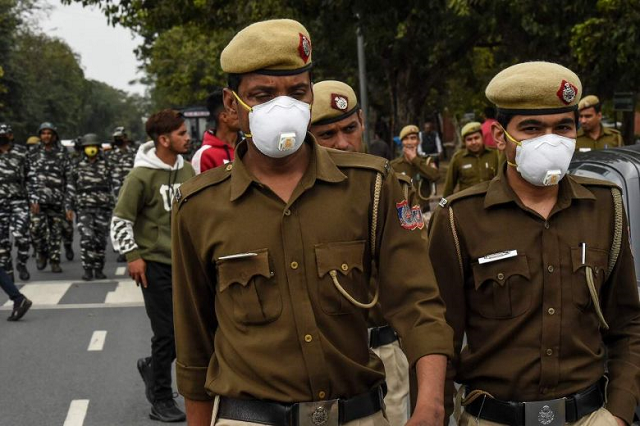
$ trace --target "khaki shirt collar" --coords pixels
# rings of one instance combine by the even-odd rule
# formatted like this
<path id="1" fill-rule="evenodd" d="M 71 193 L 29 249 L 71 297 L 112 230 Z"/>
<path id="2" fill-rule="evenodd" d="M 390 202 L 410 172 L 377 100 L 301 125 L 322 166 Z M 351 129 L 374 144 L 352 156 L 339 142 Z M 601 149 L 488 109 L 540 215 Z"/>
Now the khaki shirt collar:
<path id="1" fill-rule="evenodd" d="M 506 175 L 506 167 L 511 167 L 505 163 L 499 170 L 498 174 L 490 183 L 485 197 L 484 204 L 485 209 L 495 205 L 513 202 L 522 208 L 525 209 L 520 200 L 508 183 Z M 596 200 L 595 195 L 585 187 L 577 182 L 570 175 L 566 175 L 559 183 L 559 190 L 557 203 L 552 212 L 558 211 L 568 207 L 573 199 L 583 199 Z"/>
<path id="2" fill-rule="evenodd" d="M 316 179 L 331 183 L 341 182 L 347 178 L 334 163 L 326 149 L 319 146 L 312 135 L 308 133 L 305 142 L 311 147 L 311 159 L 308 167 L 300 182 L 305 189 L 312 187 Z M 232 164 L 231 181 L 230 200 L 234 201 L 242 196 L 247 190 L 252 183 L 262 185 L 247 169 L 242 162 L 242 158 L 248 150 L 247 141 L 243 140 L 236 146 L 236 156 Z"/>
<path id="3" fill-rule="evenodd" d="M 486 148 L 483 148 L 483 150 L 477 154 L 471 152 L 466 148 L 464 148 L 463 151 L 462 156 L 464 157 L 468 156 L 473 157 L 482 157 L 486 153 L 488 152 Z"/>

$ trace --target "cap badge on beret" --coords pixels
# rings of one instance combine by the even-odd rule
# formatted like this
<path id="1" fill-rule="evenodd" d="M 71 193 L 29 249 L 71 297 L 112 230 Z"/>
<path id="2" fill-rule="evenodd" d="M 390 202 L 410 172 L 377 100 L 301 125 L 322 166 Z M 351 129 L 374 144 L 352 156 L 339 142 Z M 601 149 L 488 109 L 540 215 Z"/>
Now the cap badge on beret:
<path id="1" fill-rule="evenodd" d="M 557 94 L 558 98 L 565 104 L 568 105 L 573 102 L 577 95 L 578 90 L 577 87 L 563 79 Z"/>
<path id="2" fill-rule="evenodd" d="M 312 49 L 310 40 L 304 34 L 300 33 L 299 32 L 300 40 L 298 50 L 301 58 L 306 64 L 311 54 Z"/>
<path id="3" fill-rule="evenodd" d="M 341 111 L 346 111 L 348 107 L 349 104 L 348 99 L 346 96 L 336 94 L 332 94 L 331 97 L 331 107 L 334 109 Z"/>

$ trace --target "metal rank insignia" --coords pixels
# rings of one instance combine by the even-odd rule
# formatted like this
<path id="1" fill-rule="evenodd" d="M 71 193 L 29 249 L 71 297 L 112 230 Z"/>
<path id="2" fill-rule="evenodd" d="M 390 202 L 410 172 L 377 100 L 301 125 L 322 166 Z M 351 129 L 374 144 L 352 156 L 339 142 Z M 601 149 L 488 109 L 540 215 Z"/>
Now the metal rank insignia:
<path id="1" fill-rule="evenodd" d="M 578 91 L 577 87 L 570 83 L 563 79 L 557 93 L 558 98 L 566 105 L 568 105 L 573 102 L 577 95 L 578 95 Z"/>
<path id="2" fill-rule="evenodd" d="M 446 198 L 441 198 L 441 199 L 438 204 L 441 208 L 447 207 L 446 206 L 448 202 Z"/>

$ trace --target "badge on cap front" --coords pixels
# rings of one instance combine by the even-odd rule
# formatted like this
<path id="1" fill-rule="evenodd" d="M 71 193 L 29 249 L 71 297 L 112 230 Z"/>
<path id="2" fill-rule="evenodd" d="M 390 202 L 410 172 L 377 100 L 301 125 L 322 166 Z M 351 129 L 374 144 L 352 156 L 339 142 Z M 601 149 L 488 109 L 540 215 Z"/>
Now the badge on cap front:
<path id="1" fill-rule="evenodd" d="M 578 90 L 576 86 L 570 83 L 563 79 L 557 94 L 558 98 L 566 105 L 569 105 L 575 99 L 578 94 Z"/>
<path id="2" fill-rule="evenodd" d="M 312 51 L 311 44 L 310 40 L 303 34 L 299 32 L 300 40 L 298 49 L 300 56 L 305 63 L 308 61 Z"/>
<path id="3" fill-rule="evenodd" d="M 348 102 L 348 98 L 345 96 L 336 94 L 332 94 L 331 97 L 331 107 L 334 109 L 341 111 L 346 111 L 348 108 L 349 103 Z"/>

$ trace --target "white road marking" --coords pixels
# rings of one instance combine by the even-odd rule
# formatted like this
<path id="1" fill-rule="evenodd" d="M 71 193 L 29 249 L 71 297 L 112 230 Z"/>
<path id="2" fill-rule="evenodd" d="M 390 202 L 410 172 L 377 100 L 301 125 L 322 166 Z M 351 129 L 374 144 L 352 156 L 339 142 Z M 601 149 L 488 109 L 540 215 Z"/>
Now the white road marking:
<path id="1" fill-rule="evenodd" d="M 107 331 L 103 330 L 94 331 L 92 336 L 87 351 L 102 351 L 103 349 L 107 333 Z"/>
<path id="2" fill-rule="evenodd" d="M 122 266 L 120 266 L 116 268 L 115 276 L 124 276 L 126 272 L 127 268 L 128 267 Z"/>
<path id="3" fill-rule="evenodd" d="M 141 290 L 132 279 L 127 281 L 119 281 L 115 290 L 108 292 L 105 300 L 105 304 L 132 303 L 144 303 Z"/>
<path id="4" fill-rule="evenodd" d="M 66 283 L 62 284 L 58 283 L 56 284 L 26 284 L 20 288 L 20 292 L 33 302 L 34 305 L 57 305 L 71 285 L 71 283 Z M 13 302 L 9 300 L 3 306 L 12 306 Z"/>
<path id="5" fill-rule="evenodd" d="M 109 304 L 99 303 L 73 304 L 49 305 L 40 305 L 42 306 L 34 305 L 31 308 L 31 310 L 53 310 L 76 309 L 90 309 L 113 308 L 135 308 L 144 307 L 144 302 L 132 302 L 128 303 L 113 303 Z M 12 305 L 10 306 L 4 306 L 0 307 L 0 311 L 12 311 Z"/>
<path id="6" fill-rule="evenodd" d="M 70 405 L 68 413 L 63 426 L 82 426 L 84 422 L 88 408 L 89 400 L 85 399 L 86 400 L 73 400 Z"/>

